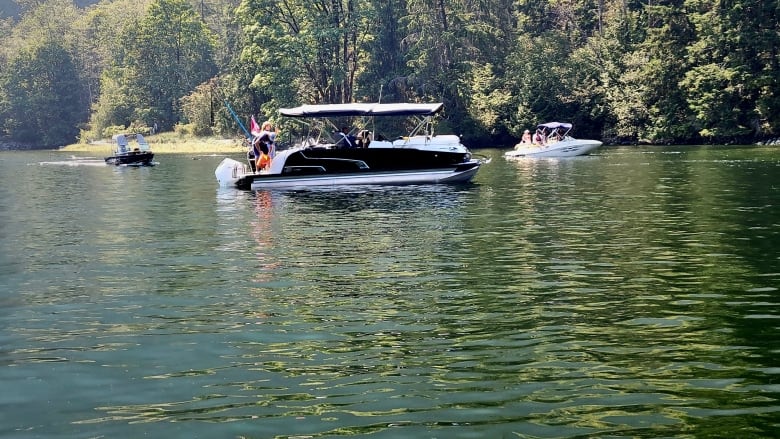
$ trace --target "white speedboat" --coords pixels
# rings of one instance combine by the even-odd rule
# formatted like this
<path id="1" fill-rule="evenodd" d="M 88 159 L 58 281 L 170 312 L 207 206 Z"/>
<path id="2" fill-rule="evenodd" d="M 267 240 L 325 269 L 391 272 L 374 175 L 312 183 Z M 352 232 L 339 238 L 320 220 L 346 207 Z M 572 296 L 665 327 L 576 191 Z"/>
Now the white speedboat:
<path id="1" fill-rule="evenodd" d="M 380 184 L 392 185 L 407 184 L 460 183 L 469 182 L 475 175 L 483 162 L 474 158 L 456 135 L 433 135 L 432 119 L 443 107 L 442 103 L 426 104 L 401 103 L 397 104 L 366 103 L 358 104 L 306 105 L 279 111 L 282 116 L 309 120 L 308 129 L 298 146 L 277 152 L 268 168 L 254 172 L 251 166 L 226 157 L 216 169 L 215 174 L 220 186 L 250 190 L 320 186 Z M 417 126 L 406 136 L 390 140 L 377 136 L 366 121 L 379 117 L 409 117 L 417 119 Z M 354 119 L 355 132 L 340 130 L 333 120 Z"/>
<path id="2" fill-rule="evenodd" d="M 542 157 L 569 157 L 585 155 L 590 153 L 601 146 L 602 142 L 597 140 L 577 139 L 569 135 L 573 125 L 569 123 L 552 122 L 538 125 L 536 132 L 532 138 L 531 143 L 518 143 L 513 150 L 505 153 L 504 156 L 509 159 Z"/>

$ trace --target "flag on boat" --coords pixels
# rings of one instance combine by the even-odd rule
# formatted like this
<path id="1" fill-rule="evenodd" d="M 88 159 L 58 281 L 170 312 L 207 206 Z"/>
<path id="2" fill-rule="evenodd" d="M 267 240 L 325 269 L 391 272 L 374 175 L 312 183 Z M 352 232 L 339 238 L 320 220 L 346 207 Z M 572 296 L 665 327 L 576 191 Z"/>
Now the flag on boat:
<path id="1" fill-rule="evenodd" d="M 257 122 L 256 121 L 254 115 L 253 116 L 252 114 L 251 119 L 250 131 L 253 136 L 258 137 L 261 135 L 261 128 Z"/>

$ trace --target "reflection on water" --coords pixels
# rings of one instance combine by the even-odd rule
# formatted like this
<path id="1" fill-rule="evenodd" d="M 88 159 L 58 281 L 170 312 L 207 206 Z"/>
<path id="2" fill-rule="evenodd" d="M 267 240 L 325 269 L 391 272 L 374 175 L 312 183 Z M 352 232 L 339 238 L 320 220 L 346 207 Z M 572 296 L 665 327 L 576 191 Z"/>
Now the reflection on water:
<path id="1" fill-rule="evenodd" d="M 219 161 L 167 155 L 155 169 L 51 167 L 46 179 L 57 191 L 39 190 L 40 174 L 18 173 L 16 163 L 49 161 L 34 154 L 14 155 L 3 162 L 0 187 L 0 314 L 4 394 L 0 399 L 0 436 L 19 437 L 326 437 L 369 434 L 373 437 L 770 437 L 778 435 L 778 256 L 777 158 L 766 149 L 602 149 L 598 155 L 570 160 L 503 161 L 498 150 L 471 185 L 242 192 L 218 188 L 208 177 Z"/>

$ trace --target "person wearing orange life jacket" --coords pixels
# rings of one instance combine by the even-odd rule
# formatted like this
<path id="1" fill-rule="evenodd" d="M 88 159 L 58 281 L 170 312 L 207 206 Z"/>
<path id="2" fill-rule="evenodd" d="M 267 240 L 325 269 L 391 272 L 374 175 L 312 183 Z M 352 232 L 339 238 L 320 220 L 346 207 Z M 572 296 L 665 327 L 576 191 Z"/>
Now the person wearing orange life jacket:
<path id="1" fill-rule="evenodd" d="M 257 158 L 256 165 L 256 169 L 259 170 L 264 170 L 270 167 L 271 161 L 271 159 L 267 153 L 261 151 L 259 157 Z"/>
<path id="2" fill-rule="evenodd" d="M 260 135 L 253 141 L 256 143 L 255 149 L 256 153 L 256 167 L 257 171 L 266 169 L 270 166 L 272 159 L 275 154 L 275 139 L 279 129 L 273 131 L 273 127 L 271 121 L 267 121 L 262 124 Z"/>

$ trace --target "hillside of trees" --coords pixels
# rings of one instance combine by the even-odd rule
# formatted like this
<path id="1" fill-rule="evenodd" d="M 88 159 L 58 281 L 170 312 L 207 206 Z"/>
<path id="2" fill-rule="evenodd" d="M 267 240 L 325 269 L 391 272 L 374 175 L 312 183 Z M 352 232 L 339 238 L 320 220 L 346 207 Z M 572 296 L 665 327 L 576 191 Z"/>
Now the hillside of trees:
<path id="1" fill-rule="evenodd" d="M 551 120 L 574 122 L 578 137 L 598 138 L 613 143 L 750 143 L 779 136 L 780 124 L 780 0 L 170 0 L 104 0 L 96 3 L 65 0 L 15 0 L 16 16 L 0 16 L 0 136 L 12 141 L 50 147 L 105 137 L 120 130 L 185 130 L 194 134 L 234 136 L 241 133 L 225 103 L 241 117 L 275 118 L 278 108 L 308 103 L 381 102 L 445 102 L 445 113 L 437 131 L 458 133 L 469 147 L 514 144 L 524 129 Z"/>

